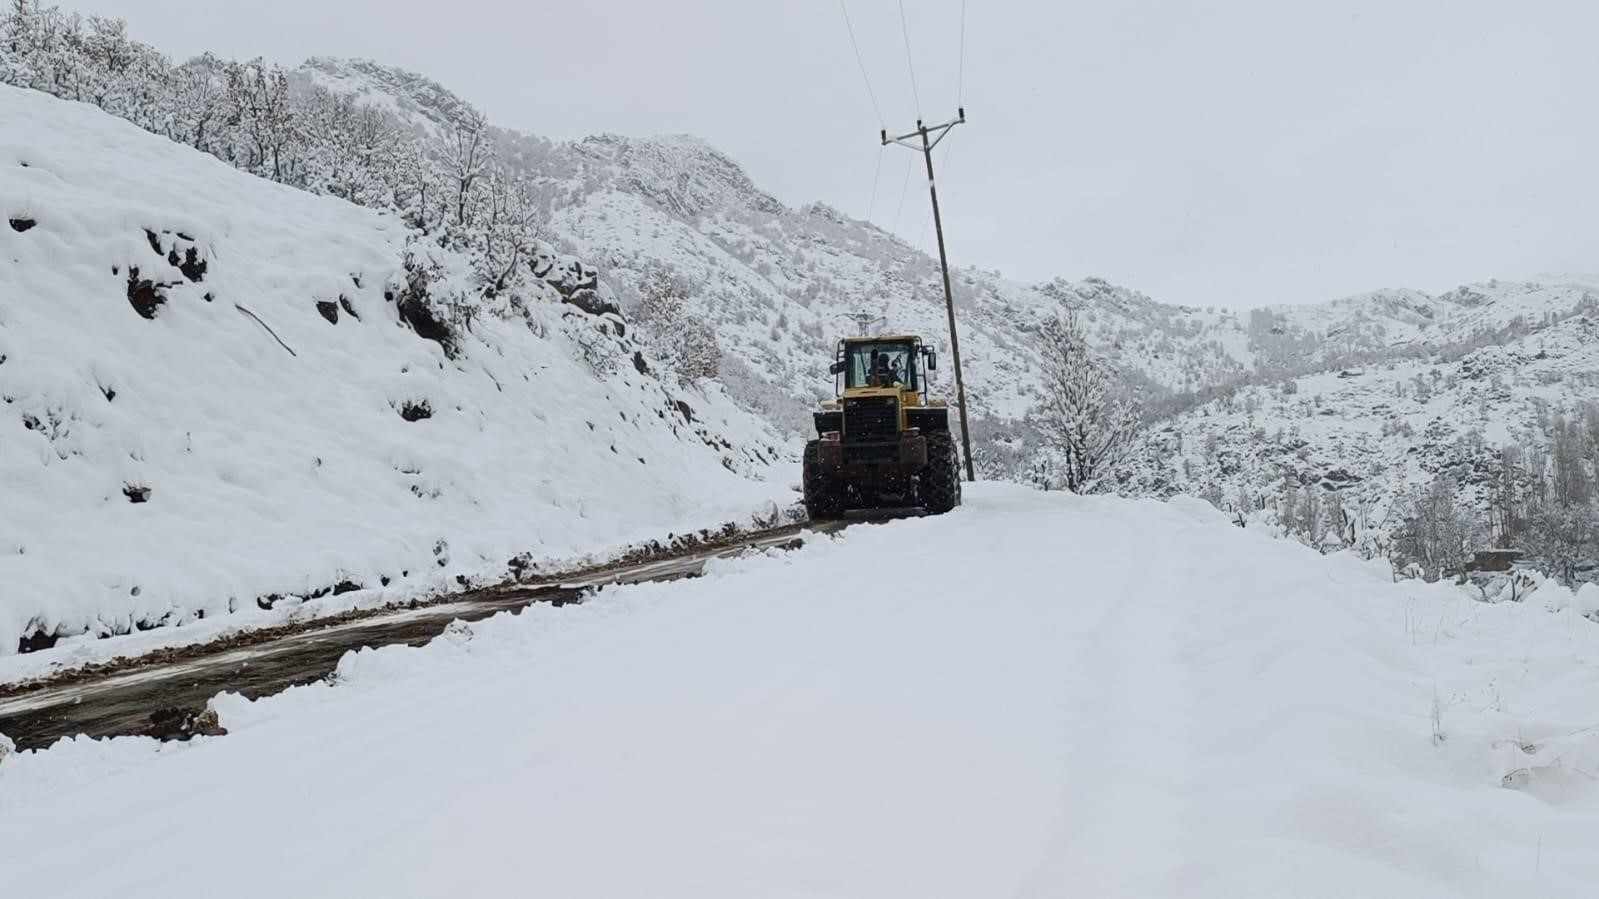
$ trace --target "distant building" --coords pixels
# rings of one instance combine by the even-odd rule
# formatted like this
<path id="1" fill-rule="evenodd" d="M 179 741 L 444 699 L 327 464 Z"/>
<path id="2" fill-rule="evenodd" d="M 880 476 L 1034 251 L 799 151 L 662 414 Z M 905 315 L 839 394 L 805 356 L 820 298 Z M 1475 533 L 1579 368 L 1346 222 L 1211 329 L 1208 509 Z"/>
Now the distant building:
<path id="1" fill-rule="evenodd" d="M 1493 549 L 1475 552 L 1471 561 L 1467 562 L 1465 568 L 1466 572 L 1502 572 L 1511 570 L 1515 564 L 1523 555 L 1521 551 L 1510 549 Z"/>

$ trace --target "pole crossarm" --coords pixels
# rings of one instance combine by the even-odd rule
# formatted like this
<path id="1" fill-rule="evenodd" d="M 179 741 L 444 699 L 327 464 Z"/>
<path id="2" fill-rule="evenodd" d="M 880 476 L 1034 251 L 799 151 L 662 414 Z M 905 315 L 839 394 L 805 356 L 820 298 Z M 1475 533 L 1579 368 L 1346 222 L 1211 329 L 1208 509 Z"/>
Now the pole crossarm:
<path id="1" fill-rule="evenodd" d="M 945 123 L 928 127 L 919 119 L 915 131 L 891 138 L 885 128 L 879 132 L 883 146 L 892 143 L 907 147 L 923 154 L 926 166 L 941 268 L 956 386 L 956 399 L 960 422 L 966 481 L 975 481 L 962 369 L 952 289 L 933 164 L 932 151 L 954 126 L 966 122 L 965 110 L 962 106 L 957 117 Z"/>
<path id="2" fill-rule="evenodd" d="M 938 125 L 926 126 L 919 120 L 917 130 L 898 136 L 889 136 L 886 129 L 880 130 L 881 145 L 897 144 L 919 151 L 923 150 L 922 141 L 924 134 L 928 139 L 928 149 L 936 147 L 953 127 L 966 121 L 963 107 L 956 118 Z"/>

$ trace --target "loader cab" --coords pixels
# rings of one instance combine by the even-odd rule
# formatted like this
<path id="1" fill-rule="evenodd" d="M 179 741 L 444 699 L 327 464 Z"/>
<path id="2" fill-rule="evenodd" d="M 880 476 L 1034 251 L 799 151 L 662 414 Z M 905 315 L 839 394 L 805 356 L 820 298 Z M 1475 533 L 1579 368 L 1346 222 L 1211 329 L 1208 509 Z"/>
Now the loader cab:
<path id="1" fill-rule="evenodd" d="M 923 346 L 919 338 L 904 336 L 870 338 L 851 338 L 840 341 L 831 371 L 836 376 L 839 396 L 847 396 L 861 390 L 895 389 L 906 393 L 905 403 L 919 406 L 921 395 L 926 391 L 924 364 L 926 369 L 936 368 L 936 358 L 931 350 Z"/>

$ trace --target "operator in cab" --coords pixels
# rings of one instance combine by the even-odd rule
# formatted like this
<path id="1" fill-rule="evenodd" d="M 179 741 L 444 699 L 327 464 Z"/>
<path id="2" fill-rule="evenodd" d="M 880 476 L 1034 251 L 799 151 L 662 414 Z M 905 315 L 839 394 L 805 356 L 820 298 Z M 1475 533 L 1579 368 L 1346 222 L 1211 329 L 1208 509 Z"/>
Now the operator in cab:
<path id="1" fill-rule="evenodd" d="M 873 386 L 882 387 L 889 387 L 901 382 L 902 379 L 895 367 L 892 358 L 887 354 L 874 351 L 872 357 L 870 378 Z"/>

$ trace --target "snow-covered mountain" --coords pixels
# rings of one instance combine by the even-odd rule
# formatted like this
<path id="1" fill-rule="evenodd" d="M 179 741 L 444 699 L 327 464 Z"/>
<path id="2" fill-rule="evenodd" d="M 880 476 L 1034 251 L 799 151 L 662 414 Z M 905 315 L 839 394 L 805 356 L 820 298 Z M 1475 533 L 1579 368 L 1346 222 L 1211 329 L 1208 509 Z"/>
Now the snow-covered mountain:
<path id="1" fill-rule="evenodd" d="M 812 402 L 833 389 L 826 370 L 835 340 L 859 311 L 883 315 L 890 329 L 918 332 L 942 345 L 946 318 L 935 260 L 891 234 L 818 203 L 793 210 L 760 189 L 734 161 L 693 137 L 629 138 L 610 134 L 564 143 L 491 127 L 467 102 L 426 78 L 367 61 L 315 59 L 290 73 L 207 57 L 177 66 L 112 29 L 103 35 L 146 61 L 144 70 L 110 69 L 71 41 L 7 61 L 6 77 L 58 94 L 84 96 L 142 126 L 252 172 L 379 210 L 327 237 L 313 212 L 286 212 L 245 232 L 274 233 L 298 214 L 322 243 L 302 252 L 340 269 L 340 242 L 375 246 L 384 263 L 346 290 L 294 288 L 332 326 L 362 313 L 360 291 L 392 296 L 392 318 L 436 342 L 440 372 L 477 370 L 489 351 L 522 362 L 555 350 L 559 366 L 612 386 L 580 420 L 598 435 L 603 403 L 647 400 L 672 441 L 691 435 L 726 469 L 755 471 L 775 460 L 783 472 Z M 1594 366 L 1573 348 L 1559 373 L 1511 361 L 1504 410 L 1454 389 L 1468 379 L 1443 372 L 1494 345 L 1541 363 L 1595 310 L 1593 277 L 1474 285 L 1437 295 L 1393 289 L 1308 307 L 1272 307 L 1242 314 L 1163 303 L 1095 278 L 1027 285 L 969 266 L 954 275 L 978 462 L 989 476 L 1025 477 L 1040 443 L 1029 416 L 1040 397 L 1038 335 L 1044 321 L 1074 309 L 1092 347 L 1121 373 L 1120 389 L 1140 396 L 1158 430 L 1143 466 L 1120 484 L 1129 491 L 1263 497 L 1289 480 L 1274 435 L 1304 467 L 1292 473 L 1304 485 L 1340 471 L 1371 494 L 1370 509 L 1446 460 L 1445 438 L 1458 433 L 1490 450 L 1502 434 L 1467 421 L 1451 424 L 1444 409 L 1500 414 L 1507 433 L 1539 435 L 1548 416 L 1577 403 Z M 158 300 L 194 289 L 184 266 L 220 269 L 223 228 L 176 227 L 139 224 L 153 253 L 129 294 L 159 321 Z M 682 287 L 689 316 L 673 324 L 705 329 L 719 347 L 715 379 L 661 365 L 661 346 L 681 336 L 662 326 L 624 320 L 647 278 L 665 272 Z M 1441 372 L 1410 420 L 1398 421 L 1371 395 L 1349 395 L 1333 410 L 1317 408 L 1314 441 L 1293 430 L 1323 380 L 1337 387 L 1412 379 L 1417 367 Z M 94 181 L 103 190 L 141 198 L 151 183 L 182 184 L 180 161 Z M 606 435 L 545 444 L 553 455 L 627 454 Z M 49 237 L 48 219 L 20 206 L 10 240 Z M 58 431 L 48 401 L 23 421 L 36 434 Z M 688 472 L 673 472 L 657 497 L 692 493 Z M 133 259 L 98 249 L 88 256 L 121 272 Z M 47 636 L 72 629 L 27 620 L 16 627 Z M 270 203 L 228 205 L 232 221 Z M 167 614 L 146 600 L 136 624 Z M 241 302 L 261 329 L 278 333 L 259 310 Z M 563 481 L 563 508 L 585 494 Z M 386 230 L 381 240 L 359 237 L 368 226 Z M 542 394 L 516 409 L 549 407 Z M 245 261 L 266 251 L 227 249 Z M 312 577 L 338 587 L 337 570 Z M 525 241 L 530 218 L 542 241 Z M 559 412 L 578 420 L 576 399 Z M 498 372 L 495 394 L 512 394 Z M 175 146 L 173 160 L 198 157 Z M 186 210 L 168 197 L 176 221 Z"/>
<path id="2" fill-rule="evenodd" d="M 1482 520 L 1502 471 L 1504 447 L 1541 447 L 1559 420 L 1573 417 L 1599 397 L 1599 279 L 1579 281 L 1574 277 L 1527 283 L 1475 285 L 1435 297 L 1415 292 L 1386 292 L 1312 307 L 1271 310 L 1278 361 L 1292 358 L 1280 348 L 1298 345 L 1306 350 L 1283 377 L 1266 377 L 1157 425 L 1133 487 L 1139 492 L 1203 494 L 1232 510 L 1275 511 L 1286 492 L 1308 487 L 1336 493 L 1355 520 L 1354 542 L 1374 551 L 1392 525 L 1395 502 L 1444 474 L 1459 488 L 1458 497 Z M 1337 359 L 1344 367 L 1322 371 L 1320 365 Z"/>
<path id="3" fill-rule="evenodd" d="M 1421 357 L 1442 353 L 1449 354 L 1515 339 L 1584 312 L 1599 313 L 1599 276 L 1548 276 L 1529 282 L 1492 282 L 1462 286 L 1435 296 L 1415 290 L 1382 290 L 1318 304 L 1268 307 L 1250 313 L 1251 340 L 1255 369 L 1267 374 L 1277 371 L 1296 374 L 1406 355 Z"/>
<path id="4" fill-rule="evenodd" d="M 891 328 L 917 328 L 936 337 L 944 328 L 935 259 L 884 231 L 818 203 L 791 210 L 755 185 L 738 164 L 698 138 L 597 136 L 565 144 L 511 131 L 495 130 L 503 155 L 542 187 L 548 235 L 601 265 L 616 292 L 628 300 L 641 270 L 661 266 L 680 272 L 697 288 L 695 300 L 729 345 L 776 365 L 774 379 L 823 373 L 833 335 L 850 327 L 845 314 L 866 310 L 888 316 Z M 1468 285 L 1436 296 L 1413 290 L 1384 290 L 1313 305 L 1268 307 L 1241 314 L 1159 302 L 1096 278 L 1025 285 L 969 266 L 955 272 L 957 297 L 979 409 L 1007 414 L 1027 409 L 1010 394 L 1013 357 L 1024 356 L 1039 315 L 1077 308 L 1098 345 L 1119 367 L 1160 392 L 1202 391 L 1255 373 L 1303 373 L 1411 349 L 1432 351 L 1538 327 L 1594 299 L 1598 279 Z M 418 132 L 448 131 L 476 114 L 470 105 L 427 78 L 368 61 L 317 58 L 303 65 L 296 78 L 389 110 Z"/>
<path id="5" fill-rule="evenodd" d="M 758 188 L 738 164 L 698 138 L 683 136 L 640 138 L 605 135 L 563 144 L 509 131 L 495 131 L 501 155 L 537 186 L 546 207 L 545 236 L 596 265 L 627 308 L 645 272 L 665 268 L 688 283 L 692 308 L 712 325 L 733 365 L 732 380 L 754 380 L 790 400 L 780 422 L 799 430 L 808 403 L 833 388 L 827 372 L 835 339 L 854 328 L 847 316 L 862 311 L 885 316 L 888 329 L 921 333 L 940 345 L 947 328 L 936 261 L 893 235 L 818 203 L 792 210 Z M 1033 404 L 1034 334 L 1042 317 L 1075 306 L 1104 351 L 1137 382 L 1159 394 L 1217 386 L 1246 373 L 1237 351 L 1245 325 L 1232 317 L 1166 304 L 1097 279 L 1028 285 L 968 266 L 953 273 L 970 401 L 974 418 L 1020 419 Z M 298 79 L 392 110 L 411 130 L 421 133 L 458 125 L 472 115 L 470 106 L 427 79 L 365 61 L 314 59 L 297 72 Z"/>
<path id="6" fill-rule="evenodd" d="M 412 261 L 411 234 L 398 218 L 269 182 L 83 104 L 0 85 L 0 378 L 0 654 L 74 635 L 111 633 L 233 612 L 242 618 L 332 591 L 420 592 L 503 574 L 513 556 L 565 557 L 739 519 L 791 497 L 787 465 L 773 484 L 749 479 L 783 456 L 776 434 L 711 384 L 690 388 L 651 369 L 616 316 L 568 302 L 567 276 L 583 264 L 536 247 L 532 267 L 547 274 L 491 315 L 487 306 L 462 323 L 430 295 L 464 279 L 465 260 L 439 249 L 425 275 Z"/>
<path id="7" fill-rule="evenodd" d="M 1239 313 L 1168 304 L 1094 278 L 1026 285 L 968 266 L 954 276 L 975 443 L 990 476 L 1022 477 L 1039 442 L 1027 419 L 1039 398 L 1037 334 L 1043 319 L 1074 308 L 1094 348 L 1122 373 L 1125 389 L 1139 394 L 1157 430 L 1143 464 L 1123 489 L 1164 494 L 1177 490 L 1261 503 L 1287 483 L 1323 483 L 1322 473 L 1350 477 L 1366 515 L 1385 516 L 1388 498 L 1459 463 L 1459 440 L 1472 444 L 1472 470 L 1480 470 L 1506 440 L 1541 441 L 1551 415 L 1576 408 L 1599 369 L 1581 348 L 1581 315 L 1599 315 L 1599 278 L 1575 276 L 1467 285 L 1436 295 L 1408 289 L 1387 289 L 1313 305 L 1275 306 Z M 935 260 L 896 237 L 820 203 L 792 210 L 758 188 L 736 163 L 696 138 L 598 136 L 568 144 L 497 130 L 500 153 L 540 188 L 548 240 L 597 264 L 602 278 L 629 309 L 645 273 L 664 268 L 688 283 L 691 308 L 712 327 L 726 355 L 722 379 L 735 396 L 793 433 L 804 431 L 809 402 L 833 389 L 825 369 L 836 337 L 850 328 L 849 312 L 885 314 L 892 329 L 920 332 L 942 345 L 946 322 Z M 418 133 L 459 126 L 471 107 L 429 80 L 368 62 L 319 59 L 302 68 L 299 78 L 391 109 Z M 1463 470 L 1455 474 L 1468 504 L 1481 501 L 1480 480 Z M 1397 395 L 1420 374 L 1430 386 Z M 1491 363 L 1501 376 L 1479 375 Z"/>
<path id="8" fill-rule="evenodd" d="M 418 75 L 371 61 L 312 58 L 304 63 L 294 75 L 301 84 L 315 84 L 351 98 L 360 104 L 377 108 L 394 116 L 396 120 L 409 124 L 418 135 L 442 139 L 451 135 L 455 129 L 477 113 L 463 100 L 437 83 Z"/>

